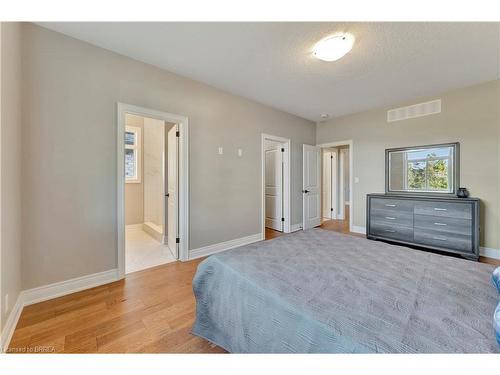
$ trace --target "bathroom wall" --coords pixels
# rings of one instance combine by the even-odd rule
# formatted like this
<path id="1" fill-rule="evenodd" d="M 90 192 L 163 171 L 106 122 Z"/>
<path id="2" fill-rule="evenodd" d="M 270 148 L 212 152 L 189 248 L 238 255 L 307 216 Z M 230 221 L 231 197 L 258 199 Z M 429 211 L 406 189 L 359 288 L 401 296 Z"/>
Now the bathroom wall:
<path id="1" fill-rule="evenodd" d="M 140 183 L 125 183 L 125 225 L 140 224 L 144 222 L 144 200 L 143 196 L 144 190 L 144 180 L 142 177 Z M 143 128 L 144 120 L 142 117 L 129 114 L 126 114 L 125 119 L 126 125 L 141 128 L 143 134 Z M 144 169 L 143 160 L 144 162 L 143 151 L 144 147 L 143 141 L 144 137 L 142 135 L 141 140 L 141 174 Z"/>
<path id="2" fill-rule="evenodd" d="M 164 221 L 164 168 L 165 136 L 165 125 L 164 121 L 148 118 L 144 118 L 143 143 L 143 154 L 144 206 L 144 222 L 151 222 L 158 226 L 163 227 Z"/>

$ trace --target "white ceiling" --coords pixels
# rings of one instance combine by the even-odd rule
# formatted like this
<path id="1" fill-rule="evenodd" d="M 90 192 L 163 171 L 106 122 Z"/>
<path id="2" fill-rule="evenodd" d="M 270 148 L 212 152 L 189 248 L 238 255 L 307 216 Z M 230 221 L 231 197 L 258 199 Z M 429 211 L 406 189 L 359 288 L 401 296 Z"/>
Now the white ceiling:
<path id="1" fill-rule="evenodd" d="M 41 23 L 42 26 L 164 69 L 314 121 L 319 121 L 322 113 L 332 117 L 397 103 L 422 96 L 438 94 L 443 91 L 499 78 L 499 23 L 109 23 Z M 356 38 L 353 50 L 341 60 L 329 63 L 315 59 L 310 51 L 317 41 L 334 33 L 344 31 L 352 33 Z"/>

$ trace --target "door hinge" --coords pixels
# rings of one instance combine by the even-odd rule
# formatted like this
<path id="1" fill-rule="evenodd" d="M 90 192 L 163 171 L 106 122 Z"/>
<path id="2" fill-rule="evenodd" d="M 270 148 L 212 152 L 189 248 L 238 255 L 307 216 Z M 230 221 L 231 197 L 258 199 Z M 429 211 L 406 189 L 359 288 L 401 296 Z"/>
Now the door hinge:
<path id="1" fill-rule="evenodd" d="M 331 212 L 333 212 L 333 208 L 331 208 Z"/>
<path id="2" fill-rule="evenodd" d="M 286 220 L 283 218 L 281 218 L 281 221 L 284 222 Z"/>
<path id="3" fill-rule="evenodd" d="M 333 159 L 333 155 L 331 155 L 331 159 Z"/>
<path id="4" fill-rule="evenodd" d="M 176 137 L 180 137 L 180 132 L 178 131 L 176 131 Z"/>
<path id="5" fill-rule="evenodd" d="M 285 149 L 283 148 L 281 148 L 281 152 L 285 152 Z"/>
<path id="6" fill-rule="evenodd" d="M 176 239 L 176 243 L 180 243 L 180 238 L 177 237 Z"/>

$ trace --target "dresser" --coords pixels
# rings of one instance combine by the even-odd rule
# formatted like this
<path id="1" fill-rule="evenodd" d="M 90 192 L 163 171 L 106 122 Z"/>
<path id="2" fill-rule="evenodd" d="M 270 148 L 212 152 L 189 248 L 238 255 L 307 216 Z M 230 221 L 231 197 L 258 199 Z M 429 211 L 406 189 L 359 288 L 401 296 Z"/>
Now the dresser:
<path id="1" fill-rule="evenodd" d="M 479 218 L 480 200 L 475 198 L 433 197 L 397 195 L 389 194 L 367 194 L 367 239 L 382 240 L 393 242 L 450 253 L 458 254 L 467 259 L 478 260 L 479 256 Z"/>

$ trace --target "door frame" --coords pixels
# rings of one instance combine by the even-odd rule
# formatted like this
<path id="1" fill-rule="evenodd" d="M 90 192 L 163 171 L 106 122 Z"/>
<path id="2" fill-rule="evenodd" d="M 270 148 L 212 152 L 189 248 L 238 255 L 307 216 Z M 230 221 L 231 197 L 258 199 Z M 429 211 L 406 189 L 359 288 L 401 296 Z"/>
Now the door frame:
<path id="1" fill-rule="evenodd" d="M 338 206 L 339 212 L 338 219 L 345 220 L 345 165 L 344 167 L 345 161 L 345 152 L 341 151 L 344 149 L 339 149 L 339 168 L 338 189 L 339 197 Z"/>
<path id="2" fill-rule="evenodd" d="M 324 157 L 325 151 L 334 155 L 335 155 L 335 163 L 331 162 L 330 158 L 330 179 L 329 183 L 330 189 L 329 193 L 330 197 L 330 210 L 328 211 L 330 215 L 330 219 L 338 219 L 338 205 L 339 195 L 337 190 L 338 180 L 338 166 L 339 162 L 338 157 L 338 150 L 334 148 L 330 149 L 326 148 L 321 148 L 322 160 L 323 164 L 322 173 L 322 191 L 324 188 Z M 324 208 L 323 206 L 324 202 L 322 200 L 322 209 Z M 332 214 L 331 208 L 335 208 Z M 322 193 L 323 196 L 323 190 Z"/>
<path id="3" fill-rule="evenodd" d="M 164 244 L 168 247 L 170 252 L 175 259 L 180 259 L 180 245 L 175 249 L 171 248 L 168 243 L 168 223 L 171 221 L 168 218 L 169 208 L 168 210 L 169 196 L 167 199 L 168 187 L 168 173 L 169 169 L 167 164 L 168 160 L 168 152 L 170 148 L 168 144 L 169 139 L 168 138 L 169 132 L 173 130 L 177 132 L 179 131 L 179 125 L 174 123 L 174 126 L 164 133 L 164 141 L 165 145 L 164 150 L 164 169 L 163 167 L 164 175 L 164 229 Z M 179 193 L 180 189 L 179 184 L 179 159 L 180 141 L 179 137 L 176 137 L 177 143 L 176 147 L 177 149 L 177 171 L 176 175 L 177 185 L 177 211 L 179 216 Z M 180 235 L 180 230 L 177 224 L 177 231 Z M 178 223 L 180 221 L 178 215 Z M 177 237 L 177 233 L 175 236 Z"/>
<path id="4" fill-rule="evenodd" d="M 353 140 L 345 140 L 343 141 L 330 142 L 328 143 L 320 144 L 316 145 L 321 148 L 337 147 L 342 146 L 349 146 L 349 231 L 353 233 L 353 195 L 354 187 L 353 180 L 354 182 L 353 171 L 353 157 L 354 153 Z M 341 202 L 343 206 L 346 203 Z M 339 201 L 340 203 L 340 196 Z"/>
<path id="5" fill-rule="evenodd" d="M 291 140 L 286 138 L 262 133 L 261 136 L 261 235 L 263 240 L 265 237 L 265 141 L 268 140 L 281 143 L 284 149 L 283 162 L 283 184 L 282 188 L 283 214 L 284 220 L 283 233 L 291 233 L 291 210 L 290 201 L 291 193 L 290 195 L 291 175 L 291 159 L 290 155 L 291 145 Z"/>
<path id="6" fill-rule="evenodd" d="M 129 104 L 118 102 L 116 106 L 117 114 L 117 227 L 117 263 L 119 278 L 123 279 L 125 275 L 125 184 L 124 157 L 124 148 L 125 114 L 130 114 L 157 119 L 172 123 L 178 124 L 179 138 L 179 159 L 178 163 L 179 167 L 178 174 L 179 196 L 179 214 L 178 219 L 180 243 L 179 244 L 179 260 L 184 261 L 188 260 L 189 238 L 189 172 L 188 168 L 189 150 L 189 127 L 188 117 Z"/>
<path id="7" fill-rule="evenodd" d="M 339 180 L 339 190 L 341 189 L 341 200 L 339 197 L 339 202 L 342 206 L 341 207 L 342 219 L 345 219 L 345 206 L 348 201 L 349 206 L 351 202 L 351 198 L 347 201 L 345 200 L 346 192 L 345 194 L 346 189 L 345 188 L 346 184 L 345 171 L 346 173 L 345 164 L 345 158 L 348 157 L 349 167 L 349 173 L 351 172 L 350 167 L 350 157 L 347 153 L 345 148 L 341 148 L 343 149 L 339 149 L 339 153 L 340 173 L 341 178 Z M 349 182 L 349 186 L 351 185 Z M 350 175 L 349 178 L 350 181 Z"/>

